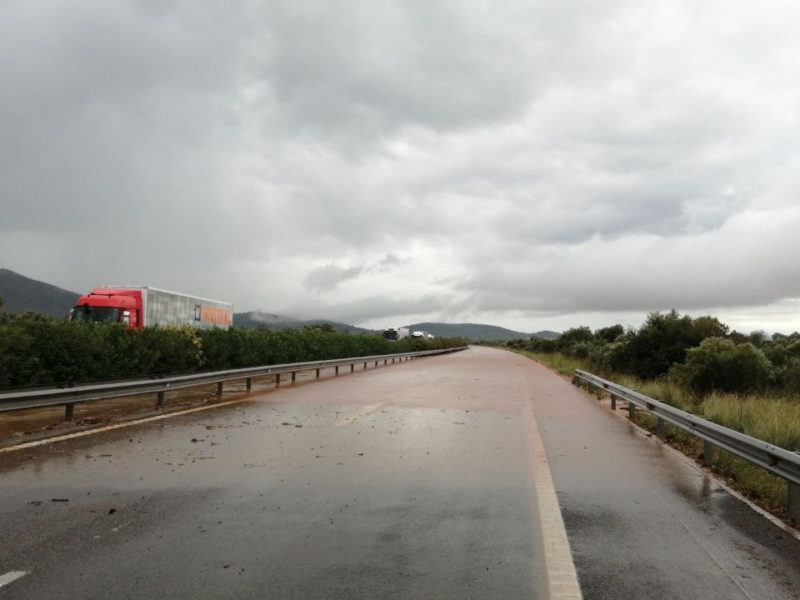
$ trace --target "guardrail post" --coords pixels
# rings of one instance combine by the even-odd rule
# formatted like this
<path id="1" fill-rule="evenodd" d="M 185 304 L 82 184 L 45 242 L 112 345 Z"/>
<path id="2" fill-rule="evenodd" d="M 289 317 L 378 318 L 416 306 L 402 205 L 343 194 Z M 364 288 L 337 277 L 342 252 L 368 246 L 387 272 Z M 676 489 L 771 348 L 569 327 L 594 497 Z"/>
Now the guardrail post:
<path id="1" fill-rule="evenodd" d="M 714 458 L 715 448 L 713 444 L 707 440 L 704 440 L 703 449 L 703 465 L 708 466 L 712 466 L 714 463 Z"/>
<path id="2" fill-rule="evenodd" d="M 615 395 L 611 394 L 610 393 L 611 404 L 611 408 L 612 410 L 616 410 L 617 397 Z"/>
<path id="3" fill-rule="evenodd" d="M 385 367 L 388 363 L 388 359 L 385 359 L 384 361 L 384 365 Z"/>
<path id="4" fill-rule="evenodd" d="M 277 387 L 278 385 L 279 387 L 281 379 L 281 375 L 280 373 L 276 373 L 275 382 Z"/>
<path id="5" fill-rule="evenodd" d="M 252 388 L 252 378 L 246 378 L 246 388 L 247 392 L 250 392 Z"/>
<path id="6" fill-rule="evenodd" d="M 156 405 L 157 406 L 159 407 L 164 406 L 165 400 L 165 392 L 160 390 L 157 394 L 157 398 Z"/>
<path id="7" fill-rule="evenodd" d="M 628 415 L 630 420 L 634 420 L 636 407 L 635 406 L 632 402 L 628 401 L 628 411 L 629 415 Z"/>
<path id="8" fill-rule="evenodd" d="M 350 366 L 350 372 L 353 373 L 354 371 L 354 363 L 351 363 Z"/>
<path id="9" fill-rule="evenodd" d="M 73 403 L 69 403 L 65 405 L 65 421 L 71 422 L 73 420 L 74 412 L 74 408 L 75 404 Z"/>
<path id="10" fill-rule="evenodd" d="M 335 366 L 335 376 L 338 376 L 339 372 L 339 366 L 337 366 L 339 365 Z"/>
<path id="11" fill-rule="evenodd" d="M 368 369 L 367 368 L 367 362 L 364 362 L 364 370 Z"/>
<path id="12" fill-rule="evenodd" d="M 788 483 L 787 498 L 787 511 L 789 518 L 796 523 L 800 523 L 800 485 L 794 483 L 790 481 Z"/>
<path id="13" fill-rule="evenodd" d="M 296 381 L 296 373 L 294 370 L 291 374 L 291 379 L 292 383 L 295 383 Z"/>
<path id="14" fill-rule="evenodd" d="M 320 377 L 320 369 L 318 368 L 315 370 L 316 374 L 317 375 L 315 375 L 317 379 Z"/>
<path id="15" fill-rule="evenodd" d="M 217 397 L 221 397 L 223 394 L 223 382 L 221 381 L 217 383 L 217 391 L 216 393 Z"/>
<path id="16" fill-rule="evenodd" d="M 656 435 L 661 438 L 665 438 L 665 423 L 663 419 L 659 417 L 657 420 L 656 431 Z"/>

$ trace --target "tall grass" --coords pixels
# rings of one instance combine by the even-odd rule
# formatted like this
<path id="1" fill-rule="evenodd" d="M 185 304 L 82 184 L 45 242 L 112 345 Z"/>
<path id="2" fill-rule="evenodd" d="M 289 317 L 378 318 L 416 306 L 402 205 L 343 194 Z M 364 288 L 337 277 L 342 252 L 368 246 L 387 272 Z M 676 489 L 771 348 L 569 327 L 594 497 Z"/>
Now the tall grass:
<path id="1" fill-rule="evenodd" d="M 754 395 L 740 396 L 715 392 L 704 399 L 701 406 L 704 417 L 726 427 L 733 429 L 793 452 L 800 452 L 800 402 L 786 397 L 760 396 Z"/>
<path id="2" fill-rule="evenodd" d="M 580 359 L 571 357 L 558 353 L 544 353 L 522 350 L 518 352 L 543 364 L 553 370 L 563 375 L 572 375 L 576 369 L 589 370 L 590 366 L 589 360 Z"/>

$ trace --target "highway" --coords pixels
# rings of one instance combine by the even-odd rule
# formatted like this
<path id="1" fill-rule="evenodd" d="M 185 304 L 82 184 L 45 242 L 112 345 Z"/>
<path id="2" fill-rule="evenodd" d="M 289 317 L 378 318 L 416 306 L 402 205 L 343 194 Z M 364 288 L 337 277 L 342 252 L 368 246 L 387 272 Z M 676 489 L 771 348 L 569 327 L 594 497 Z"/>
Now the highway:
<path id="1" fill-rule="evenodd" d="M 800 541 L 737 500 L 692 465 L 541 366 L 516 354 L 475 346 L 464 352 L 403 363 L 229 399 L 232 404 L 0 453 L 0 599 L 111 598 L 294 598 L 489 599 L 577 597 L 568 584 L 569 568 L 552 560 L 555 550 L 563 552 L 558 521 L 547 514 L 548 498 L 559 500 L 583 598 L 800 599 Z"/>

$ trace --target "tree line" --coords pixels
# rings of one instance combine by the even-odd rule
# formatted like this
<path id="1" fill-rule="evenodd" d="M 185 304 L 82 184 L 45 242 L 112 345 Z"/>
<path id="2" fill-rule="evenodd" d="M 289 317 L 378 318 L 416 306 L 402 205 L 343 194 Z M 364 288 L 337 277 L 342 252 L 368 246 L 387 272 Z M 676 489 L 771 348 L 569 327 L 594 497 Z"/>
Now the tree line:
<path id="1" fill-rule="evenodd" d="M 94 381 L 180 374 L 255 366 L 385 354 L 453 347 L 464 342 L 445 338 L 427 340 L 406 338 L 397 342 L 391 342 L 376 334 L 353 335 L 336 331 L 329 325 L 308 326 L 301 330 L 233 329 L 198 330 L 191 327 L 128 329 L 123 325 L 63 322 L 37 313 L 17 315 L 0 311 L 0 388 L 70 385 Z"/>
<path id="2" fill-rule="evenodd" d="M 747 335 L 734 331 L 713 316 L 692 317 L 680 314 L 674 309 L 668 312 L 654 312 L 649 314 L 644 324 L 637 329 L 615 325 L 594 330 L 584 326 L 569 329 L 553 340 L 542 339 L 520 340 L 508 344 L 513 347 L 546 353 L 558 352 L 571 357 L 588 360 L 598 372 L 609 374 L 616 373 L 632 375 L 644 380 L 666 377 L 698 394 L 705 394 L 716 390 L 735 393 L 763 392 L 769 389 L 800 393 L 800 334 L 796 332 L 789 335 L 774 334 L 770 339 L 761 331 Z"/>

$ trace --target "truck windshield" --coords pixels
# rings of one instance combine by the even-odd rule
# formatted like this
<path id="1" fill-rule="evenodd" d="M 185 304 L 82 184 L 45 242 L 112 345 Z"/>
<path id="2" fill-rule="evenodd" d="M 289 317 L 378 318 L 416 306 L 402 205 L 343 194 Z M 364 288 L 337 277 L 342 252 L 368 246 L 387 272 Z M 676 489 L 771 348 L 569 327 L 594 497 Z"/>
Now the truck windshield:
<path id="1" fill-rule="evenodd" d="M 81 306 L 76 306 L 73 310 L 71 320 L 85 322 L 119 322 L 120 318 L 120 309 L 112 307 L 96 307 L 85 305 Z"/>

